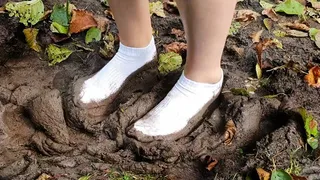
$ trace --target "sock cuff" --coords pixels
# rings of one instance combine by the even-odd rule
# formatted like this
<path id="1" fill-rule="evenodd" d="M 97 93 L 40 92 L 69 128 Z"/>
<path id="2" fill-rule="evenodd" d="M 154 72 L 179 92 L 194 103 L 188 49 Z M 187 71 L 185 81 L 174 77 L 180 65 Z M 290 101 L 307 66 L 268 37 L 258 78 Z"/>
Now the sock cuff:
<path id="1" fill-rule="evenodd" d="M 147 46 L 146 47 L 138 48 L 126 46 L 120 42 L 120 46 L 118 52 L 124 55 L 129 56 L 139 56 L 150 53 L 151 51 L 155 51 L 156 47 L 155 49 L 155 41 L 153 35 L 151 39 L 151 40 Z"/>
<path id="2" fill-rule="evenodd" d="M 191 93 L 195 93 L 208 92 L 208 91 L 212 92 L 216 94 L 222 87 L 223 79 L 223 71 L 221 68 L 221 74 L 222 74 L 221 78 L 219 82 L 213 84 L 209 83 L 203 83 L 194 81 L 189 79 L 184 75 L 184 70 L 180 78 L 177 83 L 179 87 Z"/>

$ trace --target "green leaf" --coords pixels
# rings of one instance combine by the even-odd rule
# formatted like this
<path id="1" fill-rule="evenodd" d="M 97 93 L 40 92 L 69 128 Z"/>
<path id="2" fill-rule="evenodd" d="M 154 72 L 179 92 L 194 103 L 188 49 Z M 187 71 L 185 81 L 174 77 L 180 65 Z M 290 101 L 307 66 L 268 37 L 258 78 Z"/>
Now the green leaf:
<path id="1" fill-rule="evenodd" d="M 242 88 L 233 88 L 230 90 L 233 95 L 250 96 L 249 95 L 249 93 L 246 89 Z"/>
<path id="2" fill-rule="evenodd" d="M 306 109 L 302 108 L 301 108 L 298 110 L 304 122 L 304 127 L 306 131 L 307 139 L 307 143 L 314 149 L 316 149 L 318 146 L 318 133 L 319 135 L 318 128 L 318 124 L 316 120 L 314 120 L 313 116 L 306 111 Z"/>
<path id="3" fill-rule="evenodd" d="M 51 44 L 50 44 L 46 50 L 46 52 L 48 56 L 50 62 L 49 63 L 50 66 L 54 65 L 63 61 L 67 59 L 67 58 L 74 52 L 68 49 L 63 47 L 59 47 L 55 45 Z"/>
<path id="4" fill-rule="evenodd" d="M 278 30 L 275 30 L 274 32 L 273 30 L 273 34 L 277 37 L 284 37 L 288 34 L 284 31 Z"/>
<path id="5" fill-rule="evenodd" d="M 271 180 L 292 180 L 292 178 L 288 173 L 283 170 L 277 170 L 273 171 L 271 176 Z"/>
<path id="6" fill-rule="evenodd" d="M 155 2 L 151 2 L 149 3 L 149 7 L 150 15 L 152 16 L 154 14 L 160 17 L 164 17 L 162 18 L 166 17 L 165 12 L 164 14 L 163 3 L 161 1 L 157 1 Z"/>
<path id="7" fill-rule="evenodd" d="M 261 79 L 262 77 L 262 70 L 259 64 L 257 62 L 256 67 L 256 74 L 258 79 Z"/>
<path id="8" fill-rule="evenodd" d="M 59 23 L 53 22 L 52 23 L 50 26 L 50 30 L 55 33 L 65 34 L 69 34 L 68 33 L 69 28 L 61 25 Z"/>
<path id="9" fill-rule="evenodd" d="M 286 0 L 286 1 L 277 5 L 275 9 L 276 12 L 283 12 L 290 15 L 303 15 L 304 13 L 304 11 L 305 7 L 297 1 L 295 0 Z"/>
<path id="10" fill-rule="evenodd" d="M 101 32 L 98 28 L 94 27 L 93 27 L 89 29 L 86 34 L 85 40 L 86 44 L 90 44 L 88 43 L 95 41 L 100 41 L 101 39 Z"/>
<path id="11" fill-rule="evenodd" d="M 33 0 L 29 1 L 15 2 L 10 2 L 5 5 L 5 8 L 8 12 L 9 10 L 9 15 L 10 17 L 15 16 L 13 17 L 18 17 L 20 22 L 24 24 L 26 26 L 28 26 L 29 22 L 32 25 L 34 25 L 39 22 L 44 15 L 44 5 L 42 1 L 40 0 Z"/>
<path id="12" fill-rule="evenodd" d="M 83 176 L 78 179 L 79 180 L 89 180 L 91 177 L 91 175 L 86 175 L 88 176 Z"/>
<path id="13" fill-rule="evenodd" d="M 182 61 L 182 57 L 178 54 L 174 52 L 167 52 L 169 53 L 161 54 L 159 56 L 159 65 L 158 70 L 159 70 L 161 74 L 165 75 L 172 71 L 173 71 L 181 67 Z"/>
<path id="14" fill-rule="evenodd" d="M 316 35 L 319 31 L 319 29 L 314 28 L 310 28 L 309 33 L 309 37 L 310 35 L 311 40 L 315 41 L 316 40 L 315 37 Z"/>
<path id="15" fill-rule="evenodd" d="M 260 4 L 263 9 L 269 9 L 274 7 L 276 5 L 274 4 L 273 3 L 262 0 L 260 0 Z"/>
<path id="16" fill-rule="evenodd" d="M 51 20 L 56 23 L 60 24 L 62 26 L 68 27 L 69 25 L 69 18 L 70 20 L 69 14 L 67 10 L 67 7 L 65 5 L 61 5 L 61 4 L 59 5 L 54 5 L 52 13 L 50 17 Z"/>

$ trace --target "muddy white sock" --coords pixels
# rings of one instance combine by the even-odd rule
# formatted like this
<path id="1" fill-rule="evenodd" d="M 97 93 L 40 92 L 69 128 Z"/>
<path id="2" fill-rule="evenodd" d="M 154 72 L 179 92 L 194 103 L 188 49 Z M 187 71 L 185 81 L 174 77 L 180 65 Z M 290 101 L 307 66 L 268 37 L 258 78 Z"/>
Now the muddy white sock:
<path id="1" fill-rule="evenodd" d="M 190 119 L 200 111 L 205 104 L 213 98 L 219 95 L 222 86 L 223 78 L 217 83 L 213 84 L 203 83 L 199 83 L 188 79 L 182 74 L 180 78 L 177 82 L 173 88 L 168 94 L 157 106 L 141 119 L 134 124 L 134 128 L 139 131 L 146 135 L 152 136 L 167 135 L 178 132 L 184 128 L 187 124 Z"/>
<path id="2" fill-rule="evenodd" d="M 98 102 L 103 100 L 107 98 L 111 95 L 118 91 L 122 84 L 123 84 L 127 77 L 140 68 L 144 65 L 152 60 L 156 54 L 156 48 L 153 36 L 152 39 L 149 44 L 149 45 L 143 48 L 136 48 L 128 47 L 120 43 L 119 49 L 115 56 L 110 60 L 108 64 L 103 67 L 100 71 L 91 78 L 85 81 L 82 87 L 82 90 L 80 94 L 81 100 L 83 103 Z"/>

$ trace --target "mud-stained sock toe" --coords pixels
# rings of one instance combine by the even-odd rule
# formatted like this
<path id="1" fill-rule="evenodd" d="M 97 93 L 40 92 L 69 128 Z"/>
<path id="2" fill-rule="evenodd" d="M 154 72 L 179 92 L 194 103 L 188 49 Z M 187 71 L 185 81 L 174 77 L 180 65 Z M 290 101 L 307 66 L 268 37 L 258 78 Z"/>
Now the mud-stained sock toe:
<path id="1" fill-rule="evenodd" d="M 116 54 L 109 63 L 102 68 L 99 72 L 92 77 L 85 81 L 82 85 L 81 90 L 79 94 L 79 100 L 83 103 L 101 102 L 110 96 L 118 91 L 125 81 L 132 73 L 136 71 L 144 65 L 153 60 L 153 59 L 156 54 L 156 48 L 153 36 L 149 44 L 149 45 L 143 48 L 138 48 L 128 47 L 120 43 L 120 48 Z"/>
<path id="2" fill-rule="evenodd" d="M 147 137 L 138 137 L 142 134 L 146 136 L 164 136 L 172 134 L 177 133 L 187 126 L 188 122 L 211 100 L 219 95 L 222 86 L 223 78 L 223 74 L 220 81 L 214 84 L 204 83 L 199 83 L 188 79 L 182 74 L 180 78 L 172 89 L 162 101 L 153 109 L 148 113 L 141 119 L 136 122 L 133 126 L 133 130 L 129 130 L 129 134 L 136 137 L 138 139 L 144 139 Z"/>

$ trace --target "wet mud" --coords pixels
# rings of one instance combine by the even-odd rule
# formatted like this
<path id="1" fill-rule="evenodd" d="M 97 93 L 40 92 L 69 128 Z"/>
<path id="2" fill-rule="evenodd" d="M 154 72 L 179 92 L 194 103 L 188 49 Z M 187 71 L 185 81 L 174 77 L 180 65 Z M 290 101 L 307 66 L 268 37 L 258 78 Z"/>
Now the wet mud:
<path id="1" fill-rule="evenodd" d="M 320 90 L 309 87 L 303 80 L 303 74 L 287 69 L 273 71 L 266 74 L 267 83 L 260 85 L 255 94 L 248 97 L 231 94 L 230 88 L 244 88 L 247 83 L 256 84 L 250 77 L 255 77 L 256 54 L 249 35 L 263 28 L 262 18 L 241 29 L 239 35 L 228 37 L 222 61 L 226 81 L 222 92 L 217 101 L 218 107 L 210 106 L 204 114 L 200 125 L 188 135 L 175 141 L 155 141 L 148 143 L 140 142 L 128 135 L 127 128 L 161 101 L 179 78 L 182 68 L 163 76 L 158 72 L 156 61 L 134 76 L 122 89 L 111 104 L 88 108 L 80 107 L 75 100 L 79 79 L 88 77 L 103 67 L 109 61 L 98 54 L 99 43 L 95 45 L 95 51 L 74 53 L 68 60 L 52 67 L 48 67 L 48 62 L 39 55 L 28 50 L 20 33 L 21 28 L 17 21 L 0 14 L 0 49 L 4 52 L 0 56 L 0 179 L 26 180 L 35 179 L 44 172 L 58 179 L 77 179 L 84 175 L 91 174 L 93 179 L 105 179 L 106 169 L 117 169 L 145 174 L 152 174 L 169 179 L 241 179 L 249 175 L 255 177 L 255 168 L 260 167 L 271 171 L 275 166 L 280 169 L 292 168 L 310 179 L 320 179 L 320 149 L 312 151 L 306 148 L 305 134 L 301 117 L 295 110 L 299 107 L 304 107 L 314 115 L 315 119 L 320 119 L 320 109 L 318 105 Z M 264 58 L 279 64 L 284 64 L 290 60 L 306 67 L 308 59 L 319 64 L 317 47 L 307 38 L 282 38 L 284 50 L 270 48 L 265 51 Z M 154 29 L 158 31 L 156 40 L 159 53 L 165 51 L 162 46 L 178 40 L 170 33 L 172 28 L 182 29 L 182 24 L 177 16 L 171 15 L 164 19 L 152 16 Z M 87 8 L 102 15 L 104 9 L 98 1 L 91 2 L 73 1 L 80 8 Z M 226 124 L 231 121 L 234 123 L 236 131 L 231 142 L 226 144 Z M 245 1 L 237 8 L 248 8 L 258 11 L 262 11 L 256 1 Z M 219 162 L 212 171 L 206 170 L 207 158 L 215 159 Z M 245 53 L 238 54 L 234 47 L 243 48 Z M 279 94 L 276 98 L 267 98 L 263 96 Z M 50 2 L 46 2 L 46 6 L 51 7 Z M 113 22 L 111 29 L 116 29 Z"/>

